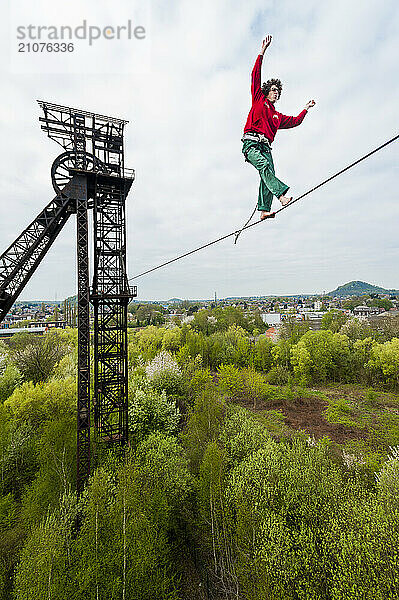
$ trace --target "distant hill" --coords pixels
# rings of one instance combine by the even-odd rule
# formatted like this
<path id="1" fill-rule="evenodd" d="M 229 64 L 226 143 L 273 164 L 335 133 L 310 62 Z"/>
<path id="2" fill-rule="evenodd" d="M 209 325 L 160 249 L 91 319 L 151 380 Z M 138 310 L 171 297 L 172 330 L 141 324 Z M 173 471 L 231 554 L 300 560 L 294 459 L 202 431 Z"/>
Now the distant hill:
<path id="1" fill-rule="evenodd" d="M 35 305 L 39 305 L 43 304 L 48 305 L 62 305 L 65 300 L 69 301 L 73 304 L 77 304 L 77 295 L 60 300 L 46 300 L 48 299 L 34 300 L 29 299 L 23 300 L 16 300 L 13 306 L 30 305 L 34 306 Z"/>
<path id="2" fill-rule="evenodd" d="M 387 289 L 370 284 L 365 282 L 359 281 L 352 281 L 350 282 L 338 287 L 334 290 L 328 293 L 329 296 L 337 297 L 352 296 L 360 296 L 366 294 L 380 294 L 399 295 L 399 290 L 391 289 Z"/>

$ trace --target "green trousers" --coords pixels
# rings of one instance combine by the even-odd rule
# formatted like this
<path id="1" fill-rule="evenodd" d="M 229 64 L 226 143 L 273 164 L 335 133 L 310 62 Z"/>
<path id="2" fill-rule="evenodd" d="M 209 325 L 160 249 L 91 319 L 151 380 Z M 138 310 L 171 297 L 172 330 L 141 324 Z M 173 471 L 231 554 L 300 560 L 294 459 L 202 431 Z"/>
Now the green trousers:
<path id="1" fill-rule="evenodd" d="M 244 140 L 242 150 L 245 157 L 246 161 L 251 163 L 258 171 L 260 176 L 260 180 L 257 210 L 270 212 L 273 196 L 279 197 L 287 192 L 289 187 L 278 179 L 275 175 L 274 166 L 271 150 L 268 144 L 264 142 L 259 142 L 252 140 Z"/>

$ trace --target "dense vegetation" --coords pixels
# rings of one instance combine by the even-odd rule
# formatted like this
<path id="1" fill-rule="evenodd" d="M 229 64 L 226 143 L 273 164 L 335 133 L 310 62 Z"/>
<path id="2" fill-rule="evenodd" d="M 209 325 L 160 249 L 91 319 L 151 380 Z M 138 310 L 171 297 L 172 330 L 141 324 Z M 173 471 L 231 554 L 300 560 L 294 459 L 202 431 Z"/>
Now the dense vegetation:
<path id="1" fill-rule="evenodd" d="M 54 331 L 38 339 L 19 333 L 0 348 L 0 589 L 3 600 L 158 599 L 328 600 L 393 599 L 399 597 L 399 501 L 399 337 L 395 336 L 395 323 L 373 329 L 359 320 L 340 322 L 336 313 L 321 331 L 307 331 L 303 324 L 288 323 L 277 344 L 259 334 L 263 327 L 256 314 L 246 318 L 240 310 L 220 309 L 218 315 L 200 309 L 191 324 L 179 327 L 151 326 L 129 333 L 129 412 L 130 446 L 124 452 L 97 447 L 96 465 L 82 498 L 75 498 L 76 422 L 76 330 Z M 287 418 L 306 407 L 317 410 L 318 417 L 301 428 Z M 330 434 L 315 429 L 321 422 Z"/>

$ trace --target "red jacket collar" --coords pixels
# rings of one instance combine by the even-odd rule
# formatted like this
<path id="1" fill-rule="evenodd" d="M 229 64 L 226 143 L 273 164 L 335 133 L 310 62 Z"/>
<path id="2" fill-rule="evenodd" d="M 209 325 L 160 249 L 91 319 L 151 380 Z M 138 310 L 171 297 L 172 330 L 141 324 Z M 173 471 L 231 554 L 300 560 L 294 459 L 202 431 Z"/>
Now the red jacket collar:
<path id="1" fill-rule="evenodd" d="M 270 101 L 266 99 L 264 102 L 265 106 L 275 111 L 276 110 L 274 106 Z"/>

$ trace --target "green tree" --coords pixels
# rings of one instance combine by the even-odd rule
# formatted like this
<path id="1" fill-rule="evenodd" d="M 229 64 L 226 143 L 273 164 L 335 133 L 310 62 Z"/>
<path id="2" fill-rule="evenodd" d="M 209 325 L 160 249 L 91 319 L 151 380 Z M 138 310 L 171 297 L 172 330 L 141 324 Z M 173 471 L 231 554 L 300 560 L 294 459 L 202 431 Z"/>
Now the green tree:
<path id="1" fill-rule="evenodd" d="M 359 339 L 365 339 L 372 336 L 372 330 L 367 320 L 361 320 L 357 318 L 353 317 L 348 319 L 342 326 L 339 332 L 340 333 L 347 336 L 352 342 Z"/>
<path id="2" fill-rule="evenodd" d="M 362 296 L 356 296 L 346 300 L 342 303 L 343 308 L 346 309 L 353 311 L 354 308 L 360 305 L 364 305 L 366 301 L 369 297 L 369 295 L 364 295 Z"/>
<path id="3" fill-rule="evenodd" d="M 63 356 L 71 350 L 71 346 L 63 333 L 54 329 L 42 337 L 33 336 L 28 339 L 25 337 L 26 343 L 21 343 L 15 344 L 11 352 L 11 356 L 14 363 L 21 373 L 25 381 L 33 381 L 34 383 L 47 381 L 51 375 L 56 364 L 60 361 Z"/>
<path id="4" fill-rule="evenodd" d="M 212 316 L 211 310 L 203 308 L 199 310 L 194 314 L 194 318 L 190 325 L 195 331 L 203 333 L 205 335 L 209 335 L 217 330 L 217 322 L 216 317 Z"/>
<path id="5" fill-rule="evenodd" d="M 181 345 L 181 331 L 179 327 L 175 327 L 172 329 L 167 329 L 164 334 L 162 341 L 162 349 L 169 352 L 177 352 Z"/>
<path id="6" fill-rule="evenodd" d="M 368 303 L 369 306 L 373 306 L 384 309 L 385 311 L 389 311 L 393 306 L 393 304 L 390 300 L 386 299 L 381 299 L 377 298 Z"/>
<path id="7" fill-rule="evenodd" d="M 264 372 L 268 372 L 271 368 L 273 363 L 273 359 L 272 350 L 274 346 L 272 341 L 266 337 L 259 337 L 256 341 L 253 348 L 253 357 L 252 361 L 255 369 Z"/>
<path id="8" fill-rule="evenodd" d="M 379 316 L 378 319 L 373 319 L 370 324 L 372 332 L 372 336 L 379 341 L 383 342 L 388 341 L 395 337 L 399 337 L 399 316 Z"/>
<path id="9" fill-rule="evenodd" d="M 290 342 L 290 344 L 294 344 L 298 342 L 301 337 L 309 330 L 309 323 L 306 321 L 298 321 L 292 316 L 286 319 L 285 319 L 280 331 L 280 338 Z"/>
<path id="10" fill-rule="evenodd" d="M 234 563 L 234 545 L 229 526 L 234 517 L 225 500 L 225 493 L 228 470 L 228 457 L 223 447 L 215 441 L 210 441 L 206 447 L 200 468 L 197 485 L 198 518 L 196 515 L 195 529 L 199 532 L 201 545 L 210 558 L 209 563 L 213 576 L 219 583 L 219 587 L 224 590 L 227 598 L 237 594 L 237 580 Z"/>
<path id="11" fill-rule="evenodd" d="M 63 496 L 76 488 L 76 415 L 70 412 L 54 421 L 49 420 L 42 427 L 40 434 L 36 437 L 35 444 L 37 467 L 37 471 L 31 483 L 25 488 L 21 504 L 21 515 L 24 525 L 29 529 L 38 525 L 49 512 L 57 510 Z"/>
<path id="12" fill-rule="evenodd" d="M 69 415 L 75 416 L 76 406 L 76 382 L 72 379 L 64 380 L 53 380 L 46 383 L 34 385 L 32 382 L 27 382 L 15 390 L 5 403 L 5 406 L 9 408 L 16 424 L 21 423 L 29 425 L 36 429 L 40 427 L 47 421 L 55 421 L 60 420 Z"/>
<path id="13" fill-rule="evenodd" d="M 330 460 L 322 447 L 309 448 L 302 442 L 298 440 L 289 445 L 279 444 L 269 439 L 257 450 L 247 455 L 232 471 L 229 477 L 226 495 L 236 515 L 233 535 L 236 542 L 236 570 L 243 597 L 312 600 L 328 597 L 329 580 L 334 569 L 334 560 L 328 549 L 331 538 L 331 523 L 336 515 L 346 489 L 340 470 Z"/>
<path id="14" fill-rule="evenodd" d="M 382 600 L 399 597 L 399 580 L 398 575 L 399 553 L 399 526 L 397 497 L 394 502 L 388 500 L 381 489 L 381 493 L 360 497 L 350 498 L 348 502 L 343 504 L 345 520 L 336 523 L 332 532 L 337 542 L 331 546 L 336 548 L 334 557 L 335 567 L 330 588 L 331 598 L 335 600 L 356 600 L 360 598 L 367 600 Z"/>
<path id="15" fill-rule="evenodd" d="M 24 545 L 16 572 L 15 579 L 14 597 L 18 600 L 66 600 L 73 597 L 77 597 L 71 583 L 71 576 L 73 572 L 71 549 L 72 543 L 72 528 L 76 515 L 76 499 L 71 495 L 64 496 L 57 511 L 47 516 L 40 524 L 33 528 Z"/>
<path id="16" fill-rule="evenodd" d="M 172 557 L 168 542 L 168 535 L 177 524 L 182 505 L 190 489 L 190 477 L 185 459 L 175 439 L 155 433 L 148 438 L 116 468 L 105 467 L 96 471 L 87 490 L 85 503 L 83 524 L 76 543 L 75 589 L 78 598 L 94 599 L 101 597 L 113 600 L 124 598 L 131 600 L 161 600 L 166 599 L 177 600 L 177 588 Z M 78 576 L 85 572 L 85 577 Z"/>
<path id="17" fill-rule="evenodd" d="M 384 382 L 397 387 L 399 386 L 399 338 L 391 338 L 393 339 L 382 344 L 376 344 L 372 347 L 371 352 L 370 359 L 368 363 L 368 368 Z"/>
<path id="18" fill-rule="evenodd" d="M 302 336 L 299 342 L 292 347 L 291 352 L 291 358 L 295 375 L 304 382 L 309 382 L 314 381 L 318 382 L 343 380 L 345 381 L 353 375 L 352 370 L 351 354 L 349 345 L 349 341 L 346 336 L 326 330 L 309 331 Z"/>
<path id="19" fill-rule="evenodd" d="M 18 386 L 21 382 L 21 374 L 19 370 L 12 364 L 8 364 L 5 368 L 3 372 L 0 376 L 0 402 L 4 402 L 13 392 Z"/>
<path id="20" fill-rule="evenodd" d="M 132 342 L 137 353 L 140 354 L 145 361 L 153 359 L 158 352 L 162 349 L 162 342 L 166 329 L 162 327 L 158 327 L 151 325 L 135 333 Z"/>
<path id="21" fill-rule="evenodd" d="M 185 449 L 191 465 L 194 472 L 198 472 L 207 444 L 217 438 L 224 420 L 225 406 L 224 401 L 216 396 L 214 391 L 210 388 L 205 388 L 195 399 L 193 408 L 190 411 L 185 430 L 182 436 L 183 445 Z"/>
<path id="22" fill-rule="evenodd" d="M 321 328 L 329 330 L 335 333 L 339 332 L 341 328 L 348 319 L 348 315 L 338 310 L 334 309 L 329 311 L 322 317 L 321 324 Z"/>
<path id="23" fill-rule="evenodd" d="M 157 431 L 163 432 L 168 435 L 173 435 L 177 433 L 177 429 L 180 418 L 180 413 L 175 403 L 167 398 L 165 391 L 158 391 L 154 389 L 149 385 L 143 384 L 143 386 L 130 392 L 129 405 L 129 423 L 130 441 L 135 446 L 151 434 Z"/>

